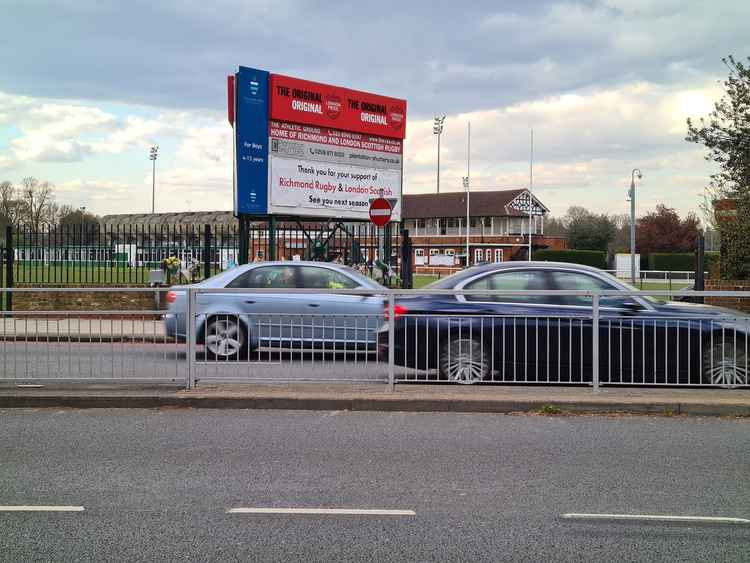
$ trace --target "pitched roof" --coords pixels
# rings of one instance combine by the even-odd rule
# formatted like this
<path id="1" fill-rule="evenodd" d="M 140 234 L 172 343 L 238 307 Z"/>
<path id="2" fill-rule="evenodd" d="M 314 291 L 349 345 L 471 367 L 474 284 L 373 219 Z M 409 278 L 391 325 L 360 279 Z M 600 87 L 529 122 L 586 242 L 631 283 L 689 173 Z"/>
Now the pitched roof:
<path id="1" fill-rule="evenodd" d="M 207 211 L 205 212 L 185 212 L 146 214 L 120 214 L 106 215 L 101 218 L 100 223 L 107 226 L 128 225 L 201 225 L 209 224 L 212 225 L 235 225 L 237 222 L 231 211 Z"/>
<path id="2" fill-rule="evenodd" d="M 466 195 L 464 191 L 459 192 L 451 192 L 423 194 L 403 194 L 403 213 L 405 218 L 412 219 L 443 217 L 466 217 Z M 497 191 L 471 191 L 469 201 L 470 215 L 475 217 L 484 216 L 512 216 L 527 217 L 527 213 L 509 207 L 512 201 L 528 190 L 524 189 L 512 189 Z M 533 195 L 534 200 L 546 210 L 548 209 Z"/>

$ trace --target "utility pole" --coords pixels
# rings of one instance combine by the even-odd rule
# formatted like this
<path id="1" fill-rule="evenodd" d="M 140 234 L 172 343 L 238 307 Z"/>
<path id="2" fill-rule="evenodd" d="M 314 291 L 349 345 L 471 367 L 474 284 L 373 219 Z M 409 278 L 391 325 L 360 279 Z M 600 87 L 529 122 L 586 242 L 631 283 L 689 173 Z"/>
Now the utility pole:
<path id="1" fill-rule="evenodd" d="M 440 144 L 441 136 L 443 129 L 445 119 L 445 115 L 441 117 L 439 116 L 434 117 L 433 132 L 437 137 L 437 194 L 440 190 Z"/>
<path id="2" fill-rule="evenodd" d="M 152 214 L 156 213 L 155 212 L 155 166 L 158 154 L 158 145 L 150 147 L 149 159 L 153 162 L 152 173 Z"/>
<path id="3" fill-rule="evenodd" d="M 635 216 L 636 212 L 635 193 L 635 178 L 642 179 L 642 173 L 638 168 L 632 170 L 631 177 L 630 195 L 631 211 L 630 238 L 631 276 L 631 284 L 636 285 L 636 261 L 635 254 L 636 250 L 635 239 Z"/>

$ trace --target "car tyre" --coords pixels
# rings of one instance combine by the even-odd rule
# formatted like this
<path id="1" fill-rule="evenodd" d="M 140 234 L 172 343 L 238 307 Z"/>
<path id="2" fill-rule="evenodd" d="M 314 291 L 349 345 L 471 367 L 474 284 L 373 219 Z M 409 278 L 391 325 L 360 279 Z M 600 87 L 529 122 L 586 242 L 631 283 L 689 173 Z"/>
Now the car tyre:
<path id="1" fill-rule="evenodd" d="M 702 363 L 704 384 L 720 386 L 726 388 L 733 388 L 748 385 L 748 358 L 746 348 L 742 343 L 737 343 L 733 334 L 716 333 L 704 342 Z"/>
<path id="2" fill-rule="evenodd" d="M 486 348 L 479 340 L 468 338 L 453 339 L 442 346 L 439 356 L 439 368 L 441 379 L 462 384 L 472 384 L 480 382 L 486 379 L 490 373 L 490 361 Z"/>
<path id="3" fill-rule="evenodd" d="M 237 317 L 229 315 L 208 318 L 204 340 L 206 359 L 219 361 L 238 360 L 245 355 L 247 348 L 247 331 Z"/>

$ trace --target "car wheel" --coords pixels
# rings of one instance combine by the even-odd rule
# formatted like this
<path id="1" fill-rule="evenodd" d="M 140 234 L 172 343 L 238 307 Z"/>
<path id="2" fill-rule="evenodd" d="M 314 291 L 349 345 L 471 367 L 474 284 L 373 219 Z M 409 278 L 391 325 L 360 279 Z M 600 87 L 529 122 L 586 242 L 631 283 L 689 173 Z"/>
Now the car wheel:
<path id="1" fill-rule="evenodd" d="M 207 326 L 204 340 L 206 351 L 206 356 L 211 359 L 220 360 L 230 360 L 239 359 L 246 348 L 247 341 L 245 329 L 236 317 L 227 316 L 225 317 L 216 317 L 210 318 Z"/>
<path id="2" fill-rule="evenodd" d="M 703 349 L 703 364 L 704 384 L 717 385 L 727 388 L 733 388 L 748 384 L 748 359 L 745 346 L 736 343 L 733 335 L 725 335 L 718 333 L 707 340 L 706 344 Z"/>
<path id="3" fill-rule="evenodd" d="M 489 357 L 481 342 L 467 338 L 453 340 L 445 344 L 440 351 L 439 364 L 441 379 L 463 384 L 471 384 L 483 381 L 490 374 L 490 366 Z"/>

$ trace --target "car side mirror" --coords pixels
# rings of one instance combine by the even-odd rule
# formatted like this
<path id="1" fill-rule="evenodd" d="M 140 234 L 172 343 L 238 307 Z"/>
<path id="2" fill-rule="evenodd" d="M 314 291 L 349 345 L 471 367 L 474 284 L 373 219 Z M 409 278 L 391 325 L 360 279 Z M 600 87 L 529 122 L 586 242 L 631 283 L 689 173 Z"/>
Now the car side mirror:
<path id="1" fill-rule="evenodd" d="M 635 313 L 641 311 L 643 308 L 641 304 L 634 300 L 630 300 L 622 303 L 622 308 L 626 310 L 629 313 Z"/>

